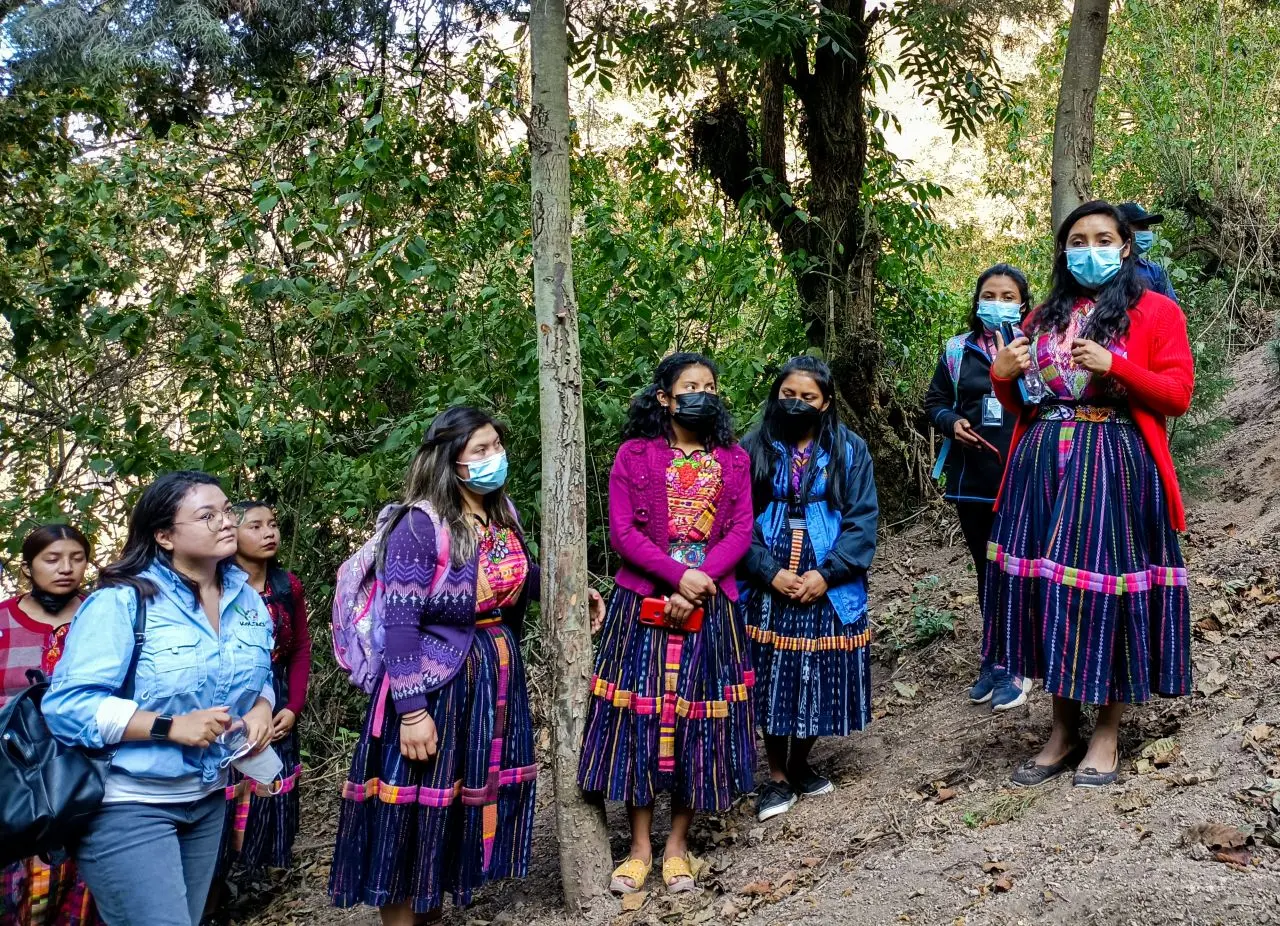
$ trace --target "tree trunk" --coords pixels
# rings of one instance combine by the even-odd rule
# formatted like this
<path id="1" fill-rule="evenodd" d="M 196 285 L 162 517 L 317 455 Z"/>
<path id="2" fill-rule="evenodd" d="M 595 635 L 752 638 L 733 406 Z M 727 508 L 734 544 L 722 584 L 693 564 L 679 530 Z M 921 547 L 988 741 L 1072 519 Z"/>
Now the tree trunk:
<path id="1" fill-rule="evenodd" d="M 554 680 L 549 715 L 552 724 L 553 770 L 563 889 L 567 906 L 577 912 L 605 889 L 611 856 L 603 815 L 579 791 L 576 775 L 593 663 L 588 607 L 586 472 L 578 318 L 573 285 L 570 230 L 569 127 L 567 23 L 565 0 L 533 0 L 529 16 L 532 81 L 532 105 L 529 123 L 534 294 L 538 340 L 543 497 L 542 564 L 542 615 L 551 649 Z"/>
<path id="2" fill-rule="evenodd" d="M 1094 141 L 1094 114 L 1108 27 L 1110 0 L 1076 0 L 1069 31 L 1054 127 L 1051 179 L 1052 219 L 1055 235 L 1064 218 L 1075 208 L 1090 198 Z"/>

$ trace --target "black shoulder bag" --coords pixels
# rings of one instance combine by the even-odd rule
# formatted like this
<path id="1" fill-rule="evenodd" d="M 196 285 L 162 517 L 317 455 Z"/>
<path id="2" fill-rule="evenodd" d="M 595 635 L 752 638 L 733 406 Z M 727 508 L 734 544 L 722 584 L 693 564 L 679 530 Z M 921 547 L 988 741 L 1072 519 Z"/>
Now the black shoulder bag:
<path id="1" fill-rule="evenodd" d="M 62 743 L 52 735 L 41 712 L 41 700 L 50 685 L 40 670 L 28 670 L 27 677 L 32 684 L 0 709 L 0 868 L 25 858 L 57 852 L 76 841 L 88 817 L 100 807 L 104 796 L 105 782 L 114 749 L 87 750 Z M 134 647 L 122 691 L 131 693 L 146 628 L 146 604 L 140 592 L 134 621 Z"/>

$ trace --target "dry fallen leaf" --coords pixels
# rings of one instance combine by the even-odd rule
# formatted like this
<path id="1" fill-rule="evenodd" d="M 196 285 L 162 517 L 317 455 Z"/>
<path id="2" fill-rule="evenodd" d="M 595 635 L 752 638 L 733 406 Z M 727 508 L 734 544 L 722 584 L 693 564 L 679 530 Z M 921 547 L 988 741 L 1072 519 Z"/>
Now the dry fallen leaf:
<path id="1" fill-rule="evenodd" d="M 739 892 L 747 897 L 758 896 L 765 896 L 772 892 L 772 885 L 769 881 L 760 880 L 747 883 Z"/>
<path id="2" fill-rule="evenodd" d="M 1201 633 L 1205 641 L 1215 645 L 1223 643 L 1226 639 L 1224 633 L 1214 630 L 1206 630 Z"/>
<path id="3" fill-rule="evenodd" d="M 736 917 L 741 909 L 730 899 L 726 899 L 720 911 L 721 918 L 731 919 Z"/>
<path id="4" fill-rule="evenodd" d="M 1002 893 L 1011 891 L 1013 887 L 1014 881 L 1011 876 L 1006 874 L 994 880 L 992 886 L 996 892 Z"/>
<path id="5" fill-rule="evenodd" d="M 984 873 L 989 873 L 998 872 L 1002 873 L 1007 871 L 1009 867 L 1008 863 L 1001 861 L 987 861 L 982 864 L 982 869 Z"/>
<path id="6" fill-rule="evenodd" d="M 917 684 L 898 681 L 894 681 L 893 686 L 900 696 L 906 699 L 912 699 L 919 693 L 919 687 Z"/>
<path id="7" fill-rule="evenodd" d="M 812 856 L 810 857 L 805 857 L 801 859 L 801 864 L 807 868 L 813 868 L 818 866 L 822 861 L 821 857 Z"/>
<path id="8" fill-rule="evenodd" d="M 1250 851 L 1244 847 L 1235 847 L 1233 848 L 1216 850 L 1213 855 L 1214 860 L 1228 864 L 1235 865 L 1242 867 L 1247 867 L 1251 864 L 1252 858 Z"/>
<path id="9" fill-rule="evenodd" d="M 1214 850 L 1239 848 L 1245 845 L 1249 836 L 1237 828 L 1218 823 L 1203 822 L 1189 827 L 1184 831 L 1183 840 L 1184 845 L 1200 844 Z"/>
<path id="10" fill-rule="evenodd" d="M 1142 758 L 1149 759 L 1154 767 L 1160 768 L 1170 765 L 1181 752 L 1181 748 L 1173 738 L 1165 737 L 1153 741 L 1142 749 L 1140 754 Z"/>
<path id="11" fill-rule="evenodd" d="M 621 907 L 624 912 L 632 912 L 640 910 L 646 902 L 648 895 L 647 891 L 638 891 L 631 893 L 622 895 L 621 902 Z"/>
<path id="12" fill-rule="evenodd" d="M 1280 650 L 1269 650 L 1264 653 L 1266 660 L 1271 663 L 1280 662 Z"/>
<path id="13" fill-rule="evenodd" d="M 943 804 L 953 799 L 957 796 L 957 791 L 951 788 L 942 788 L 938 790 L 936 797 L 936 802 L 939 804 Z"/>

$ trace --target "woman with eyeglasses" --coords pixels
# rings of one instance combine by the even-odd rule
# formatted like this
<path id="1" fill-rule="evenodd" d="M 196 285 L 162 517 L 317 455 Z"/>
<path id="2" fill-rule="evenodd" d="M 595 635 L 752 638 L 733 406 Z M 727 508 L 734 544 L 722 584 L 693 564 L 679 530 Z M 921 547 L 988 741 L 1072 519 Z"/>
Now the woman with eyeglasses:
<path id="1" fill-rule="evenodd" d="M 247 574 L 235 564 L 237 517 L 214 477 L 198 472 L 177 472 L 163 475 L 145 490 L 130 517 L 126 543 L 120 558 L 102 571 L 98 587 L 77 612 L 42 708 L 52 733 L 67 745 L 114 750 L 102 806 L 90 819 L 74 857 L 105 921 L 114 926 L 186 926 L 199 922 L 216 864 L 222 835 L 228 767 L 269 747 L 275 698 L 271 675 L 272 619 L 260 595 L 249 584 Z M 145 618 L 144 639 L 135 652 L 135 623 L 140 607 Z M 237 721 L 238 749 L 219 738 Z"/>

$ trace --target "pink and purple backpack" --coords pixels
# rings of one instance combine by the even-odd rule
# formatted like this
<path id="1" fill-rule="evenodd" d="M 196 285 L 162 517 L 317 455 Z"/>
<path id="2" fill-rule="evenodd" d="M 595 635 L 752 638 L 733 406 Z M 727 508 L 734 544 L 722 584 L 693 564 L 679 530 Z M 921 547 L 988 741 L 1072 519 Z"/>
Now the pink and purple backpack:
<path id="1" fill-rule="evenodd" d="M 448 571 L 450 555 L 447 531 L 439 530 L 439 518 L 427 503 L 416 503 L 412 506 L 389 505 L 380 512 L 374 533 L 338 570 L 331 619 L 334 652 L 338 663 L 348 674 L 352 684 L 371 695 L 375 693 L 382 670 L 385 643 L 383 562 L 385 539 L 408 511 L 415 507 L 429 515 L 439 539 L 432 588 L 437 588 Z"/>

